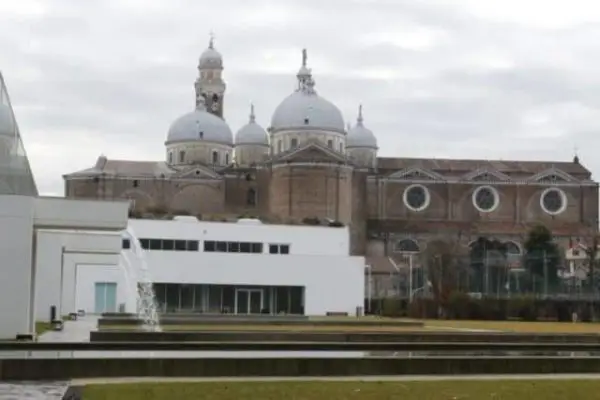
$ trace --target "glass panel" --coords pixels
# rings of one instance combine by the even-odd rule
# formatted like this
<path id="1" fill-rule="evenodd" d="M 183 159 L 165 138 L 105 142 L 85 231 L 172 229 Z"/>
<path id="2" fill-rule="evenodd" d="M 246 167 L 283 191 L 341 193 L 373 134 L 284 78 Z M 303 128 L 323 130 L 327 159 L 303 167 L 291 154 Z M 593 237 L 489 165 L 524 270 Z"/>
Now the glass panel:
<path id="1" fill-rule="evenodd" d="M 249 292 L 246 290 L 237 290 L 236 293 L 236 313 L 239 314 L 248 314 L 249 304 Z"/>
<path id="2" fill-rule="evenodd" d="M 104 312 L 117 312 L 117 284 L 113 282 L 110 282 L 105 284 L 106 289 L 105 294 L 105 303 Z"/>
<path id="3" fill-rule="evenodd" d="M 181 284 L 180 287 L 180 309 L 183 311 L 192 311 L 194 308 L 194 285 Z"/>
<path id="4" fill-rule="evenodd" d="M 169 313 L 178 312 L 180 304 L 179 289 L 179 285 L 175 284 L 166 284 L 166 312 Z"/>
<path id="5" fill-rule="evenodd" d="M 3 77 L 0 72 L 0 194 L 9 194 L 31 196 L 37 196 L 38 192 L 25 150 Z"/>
<path id="6" fill-rule="evenodd" d="M 104 312 L 105 304 L 105 284 L 101 282 L 96 282 L 95 285 L 95 292 L 94 313 L 96 314 L 100 314 Z"/>
<path id="7" fill-rule="evenodd" d="M 205 285 L 196 284 L 198 285 L 193 285 L 194 287 L 194 310 L 197 312 L 205 312 L 206 310 L 205 303 L 205 290 L 209 287 Z"/>
<path id="8" fill-rule="evenodd" d="M 259 314 L 261 313 L 262 305 L 262 291 L 250 291 L 250 306 L 249 313 L 254 314 Z"/>
<path id="9" fill-rule="evenodd" d="M 209 301 L 208 308 L 208 313 L 220 313 L 223 307 L 222 302 L 222 287 L 215 285 L 209 285 L 208 288 L 209 292 L 209 296 L 208 301 Z"/>

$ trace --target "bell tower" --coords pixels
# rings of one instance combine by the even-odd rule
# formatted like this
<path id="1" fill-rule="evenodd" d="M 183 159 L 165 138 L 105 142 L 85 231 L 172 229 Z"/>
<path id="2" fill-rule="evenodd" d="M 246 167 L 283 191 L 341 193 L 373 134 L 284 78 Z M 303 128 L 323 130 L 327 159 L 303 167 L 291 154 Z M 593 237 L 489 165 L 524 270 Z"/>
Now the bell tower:
<path id="1" fill-rule="evenodd" d="M 198 66 L 199 75 L 195 82 L 196 104 L 197 107 L 200 96 L 204 98 L 207 111 L 223 119 L 224 99 L 226 85 L 222 78 L 223 66 L 223 60 L 221 54 L 214 48 L 214 36 L 211 32 L 208 48 L 201 54 Z"/>

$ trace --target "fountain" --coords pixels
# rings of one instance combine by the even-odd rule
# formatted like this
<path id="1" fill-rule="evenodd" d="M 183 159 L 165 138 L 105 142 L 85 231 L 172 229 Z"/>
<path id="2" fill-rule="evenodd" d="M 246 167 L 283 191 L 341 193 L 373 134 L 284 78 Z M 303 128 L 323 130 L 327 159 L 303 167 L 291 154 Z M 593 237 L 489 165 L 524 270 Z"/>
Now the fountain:
<path id="1" fill-rule="evenodd" d="M 147 263 L 145 257 L 144 250 L 141 246 L 139 240 L 130 226 L 125 233 L 131 238 L 131 249 L 139 262 L 139 267 L 134 270 L 126 257 L 127 263 L 123 266 L 129 267 L 129 271 L 135 270 L 138 285 L 137 286 L 138 299 L 137 310 L 138 317 L 144 321 L 144 329 L 150 331 L 159 332 L 161 331 L 157 305 L 152 281 L 150 278 Z"/>
<path id="2" fill-rule="evenodd" d="M 127 254 L 124 250 L 121 254 L 121 261 L 119 265 L 123 274 L 125 278 L 126 289 L 126 297 L 125 310 L 135 310 L 137 314 L 138 297 L 138 293 L 137 284 L 138 280 L 137 276 L 138 276 Z"/>

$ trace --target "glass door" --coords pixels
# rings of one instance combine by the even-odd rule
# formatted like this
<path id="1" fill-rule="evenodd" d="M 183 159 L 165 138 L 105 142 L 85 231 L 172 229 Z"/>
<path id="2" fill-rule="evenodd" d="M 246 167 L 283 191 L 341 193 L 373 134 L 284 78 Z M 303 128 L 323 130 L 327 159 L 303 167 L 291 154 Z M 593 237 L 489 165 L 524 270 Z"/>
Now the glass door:
<path id="1" fill-rule="evenodd" d="M 260 314 L 262 309 L 262 299 L 263 295 L 262 290 L 250 290 L 249 293 L 250 300 L 249 303 L 249 308 L 248 313 L 251 314 Z"/>
<path id="2" fill-rule="evenodd" d="M 244 289 L 237 289 L 235 297 L 235 314 L 249 314 L 249 291 Z"/>

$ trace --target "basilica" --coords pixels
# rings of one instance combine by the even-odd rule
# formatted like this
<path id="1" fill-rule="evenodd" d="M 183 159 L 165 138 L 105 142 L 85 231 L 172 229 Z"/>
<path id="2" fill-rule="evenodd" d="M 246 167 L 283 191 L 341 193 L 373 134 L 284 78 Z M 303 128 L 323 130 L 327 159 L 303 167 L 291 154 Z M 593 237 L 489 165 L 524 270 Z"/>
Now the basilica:
<path id="1" fill-rule="evenodd" d="M 566 161 L 512 161 L 465 159 L 378 157 L 378 142 L 359 108 L 353 123 L 346 125 L 340 110 L 317 90 L 312 70 L 308 67 L 306 50 L 296 75 L 297 85 L 273 112 L 269 127 L 263 127 L 255 119 L 254 110 L 250 109 L 248 122 L 234 134 L 224 118 L 225 83 L 223 58 L 211 39 L 208 47 L 199 57 L 195 109 L 176 119 L 166 132 L 164 159 L 151 161 L 118 160 L 102 155 L 90 168 L 65 175 L 65 195 L 72 198 L 131 199 L 132 211 L 141 214 L 161 210 L 167 214 L 192 214 L 207 220 L 253 216 L 270 223 L 300 223 L 317 220 L 350 226 L 352 252 L 375 259 L 388 259 L 395 254 L 421 252 L 433 239 L 458 238 L 467 245 L 478 237 L 484 236 L 510 243 L 511 253 L 520 254 L 526 233 L 533 224 L 544 223 L 562 242 L 598 230 L 598 185 L 577 157 Z M 382 264 L 381 269 L 394 267 Z"/>

